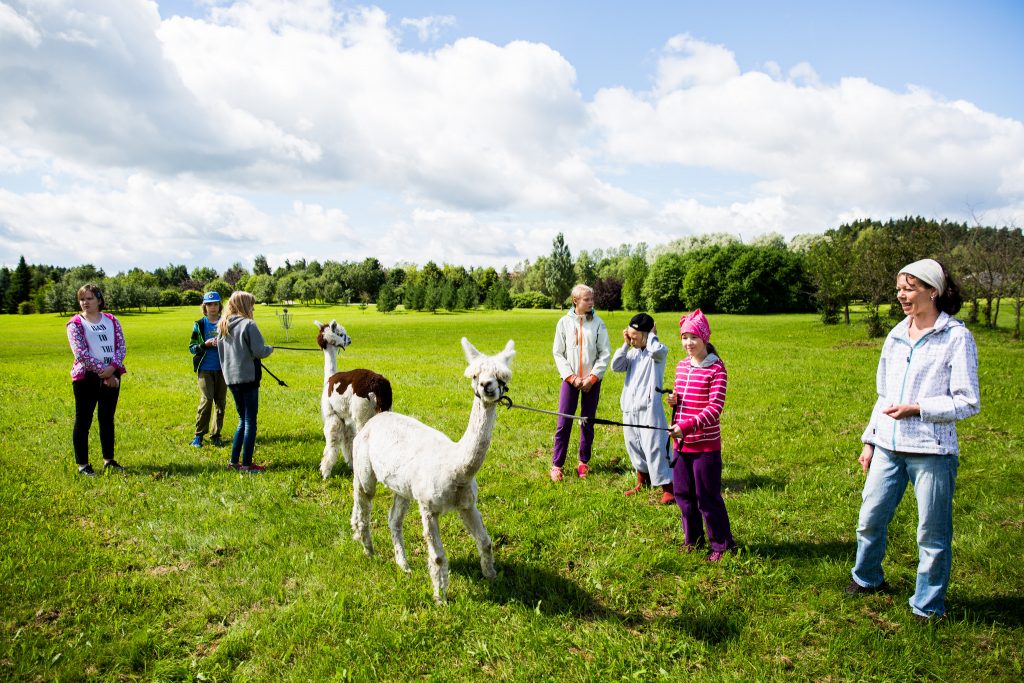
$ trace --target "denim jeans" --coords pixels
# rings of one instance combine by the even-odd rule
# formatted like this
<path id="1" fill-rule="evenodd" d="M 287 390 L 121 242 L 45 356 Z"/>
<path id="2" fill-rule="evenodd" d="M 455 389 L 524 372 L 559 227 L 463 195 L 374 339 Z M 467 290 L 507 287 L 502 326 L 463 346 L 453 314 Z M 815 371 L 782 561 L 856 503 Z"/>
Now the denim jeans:
<path id="1" fill-rule="evenodd" d="M 909 482 L 913 485 L 918 507 L 918 566 L 915 592 L 909 601 L 913 613 L 924 616 L 941 616 L 945 613 L 944 598 L 949 584 L 952 550 L 952 503 L 959 458 L 954 455 L 924 455 L 895 452 L 875 446 L 863 493 L 857 529 L 857 556 L 851 577 L 862 587 L 876 587 L 884 581 L 882 562 L 886 549 L 888 526 Z"/>
<path id="2" fill-rule="evenodd" d="M 232 464 L 238 464 L 241 455 L 241 465 L 246 466 L 251 466 L 256 437 L 259 395 L 259 385 L 252 383 L 247 384 L 235 385 L 228 386 L 232 394 L 239 417 L 239 422 L 233 439 L 232 450 L 230 458 Z"/>

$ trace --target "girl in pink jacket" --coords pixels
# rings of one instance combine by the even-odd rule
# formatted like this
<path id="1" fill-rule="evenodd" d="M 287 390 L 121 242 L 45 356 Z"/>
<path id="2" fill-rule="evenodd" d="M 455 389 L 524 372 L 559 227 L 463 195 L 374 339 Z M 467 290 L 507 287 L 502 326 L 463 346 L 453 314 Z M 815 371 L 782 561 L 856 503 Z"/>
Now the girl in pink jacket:
<path id="1" fill-rule="evenodd" d="M 675 440 L 675 462 L 673 468 L 673 488 L 675 500 L 681 511 L 685 552 L 693 552 L 707 543 L 712 548 L 707 561 L 717 562 L 728 552 L 735 552 L 736 544 L 731 533 L 729 520 L 721 492 L 722 459 L 721 454 L 720 417 L 725 403 L 727 375 L 725 366 L 710 343 L 710 327 L 704 314 L 698 309 L 680 320 L 681 342 L 688 356 L 677 364 L 674 392 L 669 397 L 669 403 L 673 408 L 671 435 Z"/>

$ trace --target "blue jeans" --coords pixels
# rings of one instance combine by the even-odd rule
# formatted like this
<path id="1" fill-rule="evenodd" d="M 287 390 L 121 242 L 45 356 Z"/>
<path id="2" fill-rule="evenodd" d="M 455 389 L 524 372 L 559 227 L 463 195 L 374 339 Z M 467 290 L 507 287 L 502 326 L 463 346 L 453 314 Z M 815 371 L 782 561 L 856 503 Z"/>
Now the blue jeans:
<path id="1" fill-rule="evenodd" d="M 863 493 L 857 529 L 857 557 L 851 576 L 862 587 L 876 587 L 884 581 L 882 562 L 886 549 L 888 526 L 909 482 L 913 484 L 918 510 L 918 565 L 915 593 L 908 602 L 914 613 L 923 616 L 941 616 L 945 613 L 944 598 L 949 584 L 952 550 L 952 503 L 959 458 L 954 455 L 923 455 L 895 452 L 875 446 Z"/>
<path id="2" fill-rule="evenodd" d="M 230 460 L 232 464 L 238 464 L 241 455 L 241 465 L 246 466 L 251 465 L 255 444 L 256 435 L 259 397 L 259 385 L 253 384 L 229 385 L 239 417 L 239 422 L 233 440 Z"/>

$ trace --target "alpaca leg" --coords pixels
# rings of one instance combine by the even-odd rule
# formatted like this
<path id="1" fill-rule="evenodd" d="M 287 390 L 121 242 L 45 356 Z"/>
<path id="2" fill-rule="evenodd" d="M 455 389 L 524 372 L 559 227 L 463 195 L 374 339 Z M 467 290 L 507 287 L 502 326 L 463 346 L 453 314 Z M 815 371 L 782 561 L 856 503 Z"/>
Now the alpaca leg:
<path id="1" fill-rule="evenodd" d="M 338 416 L 332 413 L 325 418 L 323 431 L 325 439 L 325 446 L 322 459 L 320 465 L 320 471 L 323 479 L 329 478 L 337 461 L 338 453 L 338 445 L 340 438 L 340 431 L 342 424 Z M 346 462 L 350 463 L 350 458 L 346 457 Z"/>
<path id="2" fill-rule="evenodd" d="M 440 603 L 446 602 L 446 595 L 449 569 L 448 562 L 441 540 L 438 520 L 438 516 L 420 504 L 420 511 L 423 527 L 423 533 L 428 549 L 428 568 L 433 585 L 435 602 Z"/>
<path id="3" fill-rule="evenodd" d="M 494 579 L 496 575 L 493 554 L 493 544 L 483 523 L 481 514 L 475 506 L 470 508 L 460 509 L 459 513 L 466 529 L 475 540 L 480 558 L 480 563 L 483 575 L 486 579 Z"/>
<path id="4" fill-rule="evenodd" d="M 361 482 L 358 472 L 353 477 L 353 509 L 351 519 L 353 538 L 361 542 L 367 555 L 371 557 L 374 553 L 372 538 L 370 531 L 370 517 L 372 510 L 372 505 L 376 487 L 376 481 L 371 471 L 368 476 L 364 475 L 365 481 Z"/>
<path id="5" fill-rule="evenodd" d="M 392 506 L 389 515 L 389 524 L 394 550 L 395 560 L 402 570 L 407 573 L 411 571 L 405 553 L 403 534 L 403 525 L 406 514 L 410 504 L 410 500 L 399 495 L 395 494 Z"/>
<path id="6" fill-rule="evenodd" d="M 339 433 L 338 443 L 341 449 L 342 456 L 347 466 L 352 467 L 352 448 L 355 432 L 351 425 L 346 423 L 342 422 Z"/>

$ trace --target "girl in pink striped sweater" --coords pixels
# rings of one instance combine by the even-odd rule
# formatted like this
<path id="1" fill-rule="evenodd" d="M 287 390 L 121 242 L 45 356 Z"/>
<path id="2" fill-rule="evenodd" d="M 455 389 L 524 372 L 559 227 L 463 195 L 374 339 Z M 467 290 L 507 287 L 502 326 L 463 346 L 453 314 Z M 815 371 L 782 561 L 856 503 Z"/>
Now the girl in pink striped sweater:
<path id="1" fill-rule="evenodd" d="M 668 399 L 673 411 L 671 434 L 675 441 L 675 462 L 673 468 L 673 487 L 675 500 L 681 511 L 685 552 L 691 552 L 707 544 L 712 548 L 707 561 L 717 562 L 728 552 L 735 552 L 736 544 L 732 536 L 728 517 L 721 491 L 722 460 L 721 455 L 720 418 L 725 402 L 727 383 L 726 367 L 710 343 L 710 327 L 704 314 L 698 309 L 680 319 L 681 342 L 688 356 L 677 364 L 674 388 Z"/>

